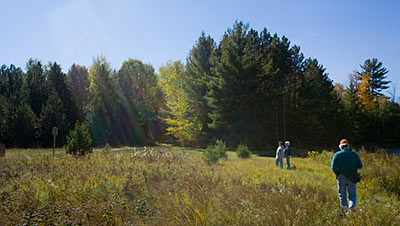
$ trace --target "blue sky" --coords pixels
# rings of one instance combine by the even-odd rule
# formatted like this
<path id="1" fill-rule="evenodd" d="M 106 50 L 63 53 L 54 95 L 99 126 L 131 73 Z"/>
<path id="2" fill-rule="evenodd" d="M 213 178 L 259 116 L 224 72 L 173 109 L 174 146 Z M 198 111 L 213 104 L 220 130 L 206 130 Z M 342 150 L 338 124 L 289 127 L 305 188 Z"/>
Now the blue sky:
<path id="1" fill-rule="evenodd" d="M 241 20 L 260 32 L 265 27 L 272 33 L 276 33 L 280 36 L 285 35 L 292 43 L 299 46 L 306 57 L 316 58 L 325 68 L 333 82 L 347 83 L 348 75 L 368 58 L 378 58 L 389 71 L 388 78 L 398 90 L 396 96 L 400 96 L 400 13 L 400 1 L 338 0 L 334 1 L 314 0 L 252 1 L 204 0 L 200 1 L 184 0 L 155 1 L 147 0 L 39 0 L 35 1 L 25 0 L 2 0 L 0 18 L 0 64 L 13 64 L 24 69 L 28 58 L 35 58 L 44 62 L 55 61 L 61 65 L 65 73 L 73 63 L 90 66 L 94 57 L 104 55 L 114 68 L 118 69 L 123 61 L 134 58 L 153 65 L 156 69 L 169 60 L 184 60 L 203 30 L 219 42 L 224 32 L 234 24 L 235 20 Z"/>

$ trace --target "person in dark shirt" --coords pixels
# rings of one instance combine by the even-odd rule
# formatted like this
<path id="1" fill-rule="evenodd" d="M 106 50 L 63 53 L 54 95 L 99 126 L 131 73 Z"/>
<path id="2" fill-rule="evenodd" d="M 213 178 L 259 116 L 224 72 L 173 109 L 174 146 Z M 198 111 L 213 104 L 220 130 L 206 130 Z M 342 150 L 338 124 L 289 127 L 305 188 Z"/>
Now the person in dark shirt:
<path id="1" fill-rule="evenodd" d="M 346 214 L 348 208 L 353 212 L 356 205 L 356 182 L 353 180 L 354 176 L 358 169 L 361 169 L 363 166 L 359 157 L 357 153 L 350 150 L 350 144 L 346 139 L 342 139 L 339 145 L 340 151 L 335 154 L 332 160 L 331 167 L 337 178 L 338 189 L 339 199 L 343 214 Z M 348 194 L 349 202 L 347 202 L 347 192 Z"/>
<path id="2" fill-rule="evenodd" d="M 289 141 L 285 141 L 285 148 L 284 155 L 286 159 L 286 168 L 289 169 L 290 169 L 290 158 L 291 156 L 290 143 Z"/>

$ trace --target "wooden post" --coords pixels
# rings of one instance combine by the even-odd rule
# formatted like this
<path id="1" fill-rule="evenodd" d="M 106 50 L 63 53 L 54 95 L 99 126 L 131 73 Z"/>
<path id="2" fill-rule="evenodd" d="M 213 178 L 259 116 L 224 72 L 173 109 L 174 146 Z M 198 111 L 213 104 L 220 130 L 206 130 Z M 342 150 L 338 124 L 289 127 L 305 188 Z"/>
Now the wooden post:
<path id="1" fill-rule="evenodd" d="M 52 129 L 53 141 L 53 156 L 55 155 L 55 151 L 56 137 L 58 134 L 58 129 L 57 127 L 53 127 Z"/>
<path id="2" fill-rule="evenodd" d="M 0 144 L 0 157 L 5 157 L 5 145 L 1 143 Z"/>

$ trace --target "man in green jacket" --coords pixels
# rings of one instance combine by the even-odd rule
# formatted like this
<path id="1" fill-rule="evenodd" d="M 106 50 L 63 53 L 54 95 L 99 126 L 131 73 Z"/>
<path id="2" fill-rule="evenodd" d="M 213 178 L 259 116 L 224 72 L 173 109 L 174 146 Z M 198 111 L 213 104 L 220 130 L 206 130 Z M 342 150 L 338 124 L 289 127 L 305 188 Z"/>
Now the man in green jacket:
<path id="1" fill-rule="evenodd" d="M 357 153 L 350 150 L 350 144 L 346 139 L 342 139 L 339 145 L 340 151 L 335 154 L 332 160 L 331 167 L 337 178 L 338 189 L 340 204 L 341 205 L 343 214 L 345 214 L 348 208 L 353 212 L 356 205 L 356 182 L 353 180 L 354 176 L 358 169 L 361 169 L 363 166 L 359 157 Z M 347 201 L 347 194 L 348 192 L 349 205 Z"/>

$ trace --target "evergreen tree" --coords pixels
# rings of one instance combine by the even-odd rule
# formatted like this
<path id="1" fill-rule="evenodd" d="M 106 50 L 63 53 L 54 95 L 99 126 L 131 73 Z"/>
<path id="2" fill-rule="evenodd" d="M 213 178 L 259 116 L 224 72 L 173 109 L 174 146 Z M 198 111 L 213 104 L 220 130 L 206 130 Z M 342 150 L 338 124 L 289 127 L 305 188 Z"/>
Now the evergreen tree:
<path id="1" fill-rule="evenodd" d="M 115 87 L 112 80 L 112 71 L 110 65 L 106 60 L 105 57 L 99 56 L 94 60 L 89 72 L 89 78 L 90 84 L 88 89 L 89 91 L 89 113 L 88 117 L 90 121 L 90 131 L 93 136 L 95 145 L 104 145 L 107 143 L 114 145 L 118 144 L 118 138 L 114 130 L 119 125 L 115 125 L 113 119 L 116 115 L 116 108 L 118 99 Z"/>
<path id="2" fill-rule="evenodd" d="M 9 126 L 9 122 L 7 121 L 9 113 L 8 111 L 10 107 L 9 106 L 7 99 L 4 95 L 0 94 L 0 107 L 1 105 L 0 112 L 0 143 L 7 145 L 11 142 L 10 141 L 12 138 L 8 132 L 10 130 Z"/>
<path id="3" fill-rule="evenodd" d="M 61 105 L 62 110 L 65 114 L 67 122 L 66 127 L 66 132 L 72 129 L 75 122 L 79 120 L 80 115 L 79 114 L 78 106 L 73 96 L 70 84 L 68 82 L 66 74 L 61 71 L 61 66 L 54 62 L 55 63 L 49 63 L 48 68 L 46 71 L 47 76 L 46 76 L 62 102 Z M 63 134 L 64 137 L 67 134 Z"/>
<path id="4" fill-rule="evenodd" d="M 50 147 L 53 145 L 53 141 L 52 128 L 57 126 L 58 130 L 57 141 L 57 146 L 61 146 L 64 145 L 67 133 L 70 131 L 69 122 L 67 118 L 66 112 L 63 107 L 63 103 L 54 89 L 52 89 L 49 94 L 48 98 L 45 104 L 42 109 L 40 116 L 40 123 L 41 135 L 40 139 L 43 147 Z"/>
<path id="5" fill-rule="evenodd" d="M 12 128 L 15 134 L 15 141 L 16 139 L 15 146 L 17 147 L 21 147 L 25 148 L 30 147 L 40 147 L 41 145 L 39 140 L 40 134 L 40 123 L 38 118 L 32 110 L 29 104 L 23 102 L 16 107 L 14 117 L 15 115 L 15 123 Z"/>
<path id="6" fill-rule="evenodd" d="M 279 140 L 285 139 L 289 136 L 294 142 L 297 132 L 305 129 L 296 122 L 301 121 L 298 107 L 300 95 L 301 85 L 304 75 L 304 57 L 298 46 L 291 46 L 289 41 L 284 35 L 281 39 L 276 33 L 272 37 L 265 28 L 261 34 L 261 48 L 263 72 L 259 79 L 259 96 L 263 98 L 263 111 L 263 116 L 259 118 L 264 129 L 264 137 L 268 139 L 269 144 L 274 144 Z"/>
<path id="7" fill-rule="evenodd" d="M 84 113 L 88 113 L 88 104 L 89 100 L 88 96 L 89 96 L 88 92 L 89 82 L 88 73 L 88 69 L 84 66 L 73 64 L 69 70 L 68 73 L 69 84 L 70 84 L 72 92 L 77 102 L 78 106 L 80 106 L 80 110 Z"/>
<path id="8" fill-rule="evenodd" d="M 30 59 L 26 65 L 27 71 L 25 81 L 24 88 L 28 93 L 28 102 L 36 116 L 39 117 L 42 107 L 45 103 L 47 99 L 46 80 L 43 67 L 41 62 L 37 60 Z"/>
<path id="9" fill-rule="evenodd" d="M 342 121 L 339 113 L 342 108 L 338 97 L 334 90 L 332 83 L 325 71 L 322 65 L 319 65 L 317 59 L 307 59 L 305 62 L 305 74 L 302 86 L 301 98 L 302 102 L 301 107 L 303 120 L 306 129 L 301 136 L 303 140 L 310 144 L 317 145 L 334 143 L 339 138 L 340 133 L 338 125 Z M 330 120 L 326 120 L 328 117 Z"/>
<path id="10" fill-rule="evenodd" d="M 206 136 L 209 130 L 207 125 L 212 122 L 209 116 L 210 110 L 207 99 L 209 91 L 208 83 L 213 75 L 211 70 L 213 66 L 211 60 L 215 53 L 216 45 L 213 39 L 209 36 L 205 36 L 204 32 L 203 32 L 190 52 L 187 59 L 186 70 L 186 76 L 187 86 L 185 86 L 185 92 L 188 96 L 189 103 L 192 107 L 194 111 L 194 117 L 199 119 L 201 124 L 202 130 L 201 137 L 199 137 L 200 141 L 199 140 L 200 145 L 206 145 L 207 138 Z"/>
<path id="11" fill-rule="evenodd" d="M 225 34 L 218 48 L 218 56 L 214 73 L 216 77 L 209 82 L 211 87 L 209 101 L 212 112 L 210 116 L 213 122 L 209 125 L 218 133 L 223 134 L 222 140 L 227 140 L 230 146 L 235 146 L 244 139 L 248 138 L 252 139 L 254 138 L 259 139 L 257 129 L 250 123 L 253 113 L 258 110 L 257 95 L 257 75 L 261 74 L 261 67 L 258 52 L 260 40 L 256 31 L 248 29 L 248 25 L 246 25 L 241 22 L 236 22 L 232 30 L 230 28 Z"/>
<path id="12" fill-rule="evenodd" d="M 38 144 L 36 140 L 38 136 L 38 120 L 28 103 L 28 90 L 25 89 L 26 85 L 24 83 L 24 74 L 21 69 L 12 65 L 8 67 L 4 65 L 0 68 L 0 94 L 1 108 L 0 112 L 1 116 L 0 123 L 0 140 L 5 143 L 6 146 L 17 147 L 31 147 Z"/>
<path id="13" fill-rule="evenodd" d="M 86 123 L 81 123 L 77 122 L 75 125 L 74 129 L 72 130 L 71 131 L 67 137 L 67 143 L 65 147 L 66 152 L 67 154 L 80 155 L 86 155 L 84 154 L 92 153 L 93 148 L 92 147 L 92 139 L 90 135 L 88 127 Z"/>
<path id="14" fill-rule="evenodd" d="M 388 73 L 388 69 L 384 68 L 382 62 L 379 61 L 375 58 L 371 59 L 367 59 L 362 66 L 360 65 L 363 71 L 359 72 L 360 77 L 360 81 L 361 80 L 366 76 L 368 76 L 368 83 L 370 83 L 369 88 L 370 86 L 370 91 L 372 95 L 378 96 L 382 95 L 381 91 L 388 88 L 387 84 L 391 83 L 389 82 L 391 81 L 386 81 L 384 80 L 388 77 L 384 76 Z"/>

